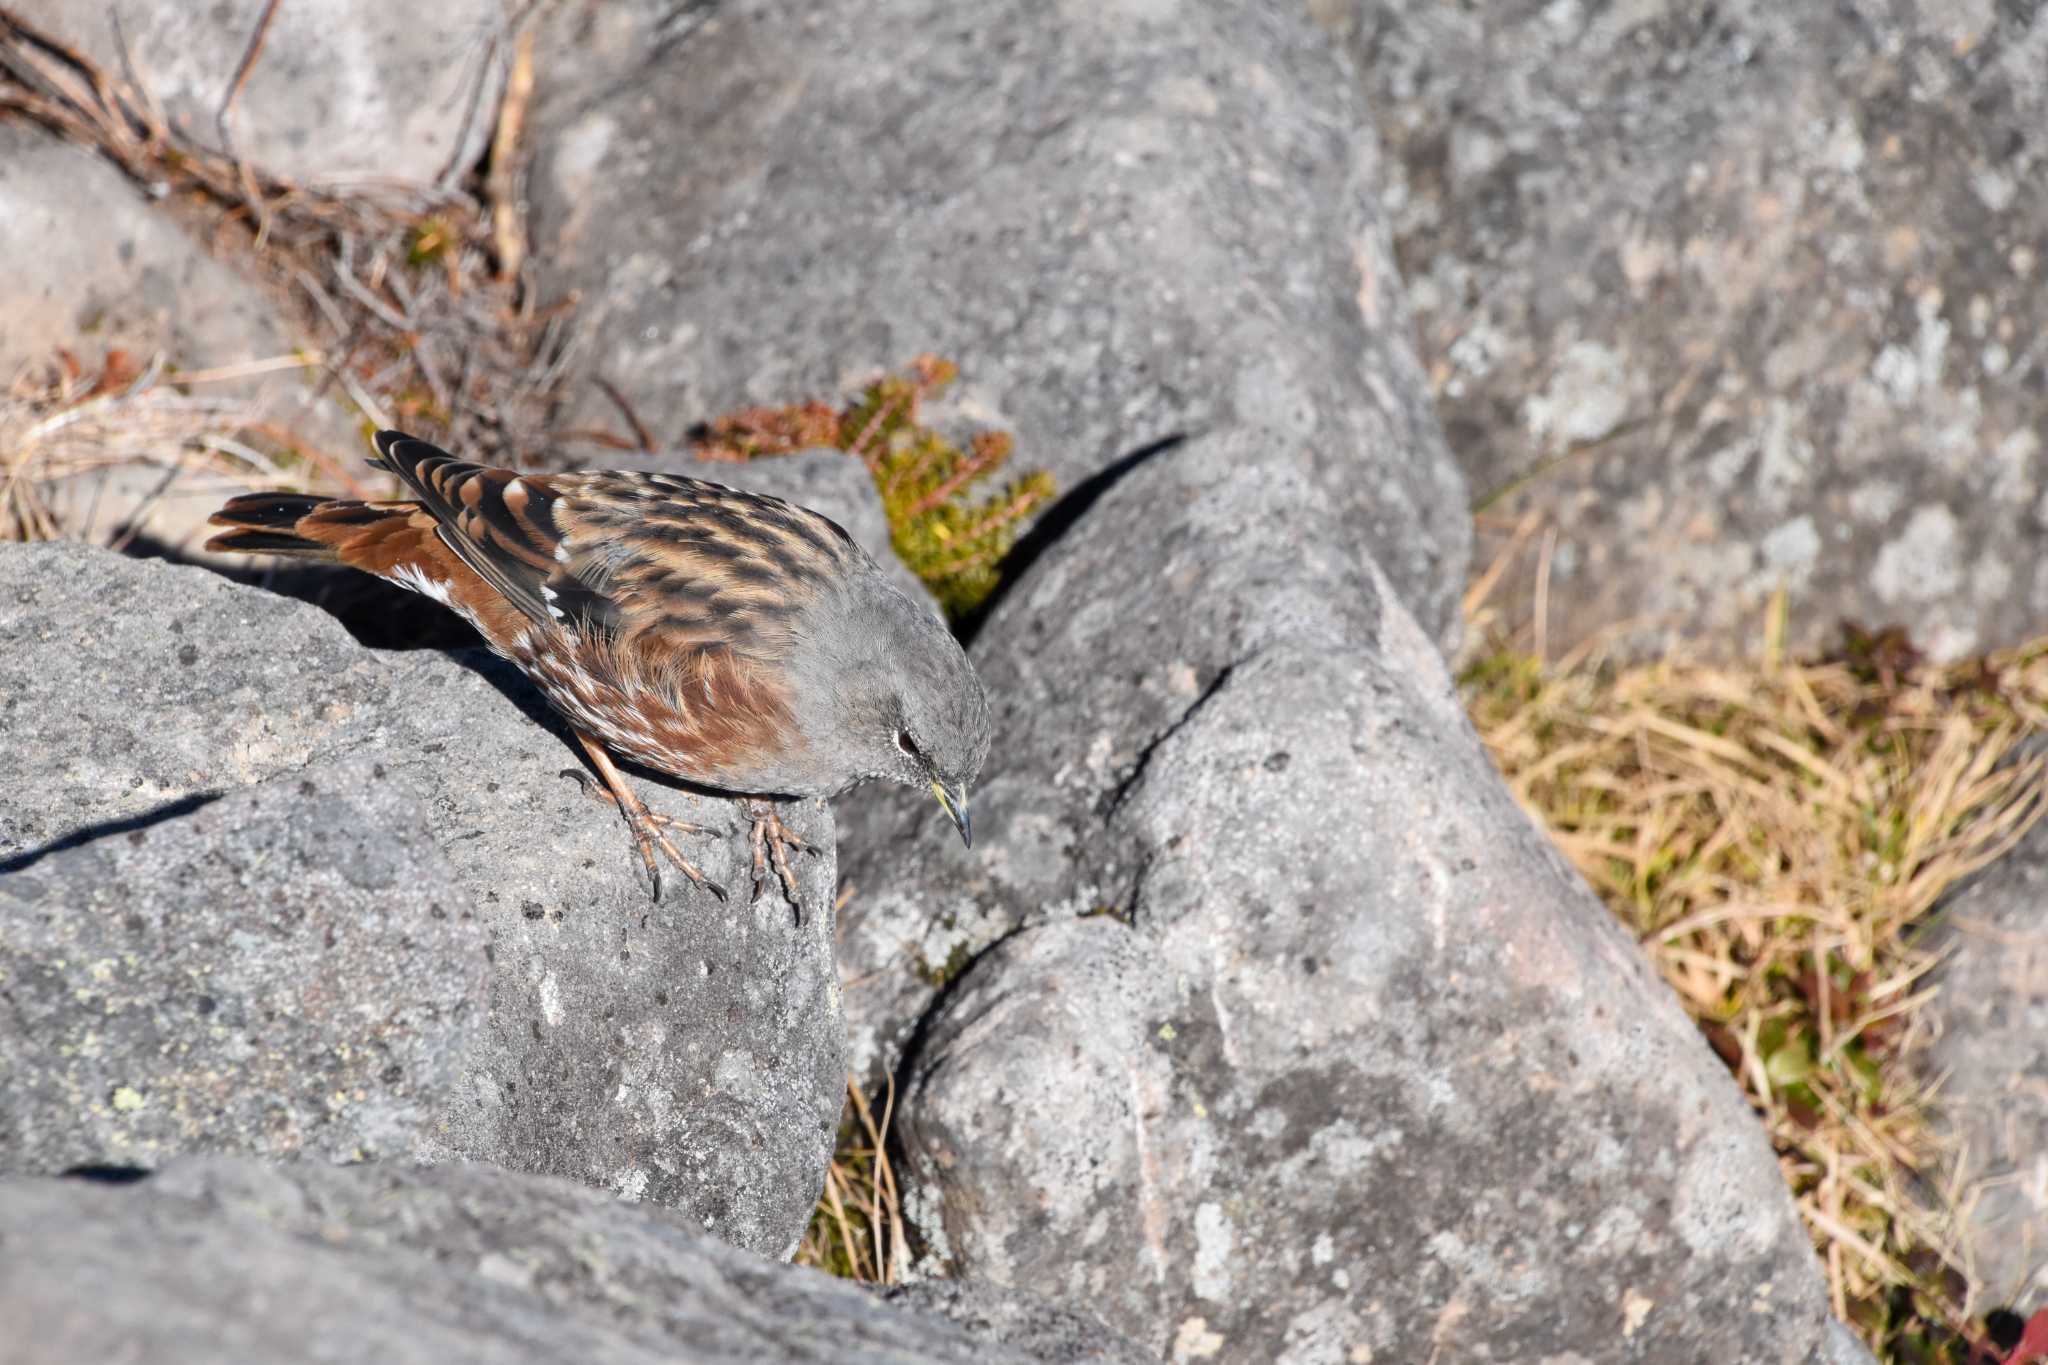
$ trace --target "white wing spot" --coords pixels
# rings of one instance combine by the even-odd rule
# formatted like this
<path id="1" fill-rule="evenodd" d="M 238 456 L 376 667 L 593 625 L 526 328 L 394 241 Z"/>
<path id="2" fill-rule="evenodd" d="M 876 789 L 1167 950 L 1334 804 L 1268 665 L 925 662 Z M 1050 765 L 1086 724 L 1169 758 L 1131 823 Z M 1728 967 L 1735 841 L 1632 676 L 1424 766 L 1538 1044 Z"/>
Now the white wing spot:
<path id="1" fill-rule="evenodd" d="M 445 606 L 452 606 L 448 586 L 445 582 L 429 578 L 419 564 L 406 564 L 398 567 L 390 576 L 392 580 Z"/>

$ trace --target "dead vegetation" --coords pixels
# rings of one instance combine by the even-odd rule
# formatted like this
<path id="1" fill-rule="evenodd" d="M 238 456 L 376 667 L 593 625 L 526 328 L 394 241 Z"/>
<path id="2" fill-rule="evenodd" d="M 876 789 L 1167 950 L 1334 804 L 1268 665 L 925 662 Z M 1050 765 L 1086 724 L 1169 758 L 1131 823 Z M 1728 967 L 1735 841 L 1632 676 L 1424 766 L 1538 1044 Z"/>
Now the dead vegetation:
<path id="1" fill-rule="evenodd" d="M 524 279 L 525 233 L 514 202 L 519 134 L 533 83 L 531 43 L 520 33 L 495 41 L 484 64 L 507 68 L 486 167 L 452 167 L 439 183 L 351 186 L 345 193 L 291 182 L 233 154 L 225 117 L 261 55 L 275 0 L 260 15 L 239 68 L 227 83 L 217 122 L 227 151 L 206 147 L 171 124 L 148 91 L 0 6 L 0 117 L 27 118 L 109 160 L 221 257 L 267 283 L 309 344 L 301 356 L 240 366 L 242 375 L 295 362 L 317 395 L 332 394 L 353 409 L 363 428 L 401 424 L 433 440 L 508 461 L 545 445 L 546 425 L 572 349 L 566 308 L 538 309 Z M 194 380 L 174 370 L 179 357 L 155 356 L 139 362 L 150 383 L 98 412 L 124 405 L 138 423 L 164 437 L 165 401 Z M 220 411 L 202 431 L 201 407 L 187 405 L 182 417 L 194 440 L 207 432 L 269 455 L 308 451 L 300 434 L 236 426 L 234 411 Z M 25 403 L 48 412 L 87 361 L 58 357 L 44 371 L 21 378 L 30 394 L 7 396 L 11 416 Z M 12 463 L 16 485 L 30 474 L 19 448 Z M 300 475 L 339 466 L 339 458 Z"/>
<path id="2" fill-rule="evenodd" d="M 1471 716 L 1514 790 L 1650 954 L 1762 1117 L 1826 1270 L 1836 1309 L 1889 1360 L 1963 1361 L 1982 1350 L 1948 1216 L 1968 1192 L 1940 1187 L 1943 1153 L 1931 1121 L 1940 1097 L 1915 1064 L 1934 956 L 1925 933 L 1931 911 L 1957 880 L 2006 850 L 2039 814 L 2044 772 L 2025 742 L 2048 727 L 2048 641 L 1948 669 L 1925 664 L 1899 633 L 1851 634 L 1831 658 L 1788 659 L 1774 625 L 1753 664 L 1612 663 L 1593 648 L 1549 660 L 1539 600 L 1534 637 L 1495 637 L 1487 576 L 1467 604 L 1477 650 L 1461 670 Z M 263 373 L 284 373 L 351 406 L 362 425 L 402 425 L 483 458 L 518 464 L 550 443 L 548 423 L 574 348 L 568 311 L 536 306 L 515 195 L 520 136 L 534 75 L 531 43 L 510 34 L 490 58 L 507 66 L 486 164 L 436 185 L 328 192 L 291 183 L 179 134 L 145 92 L 0 8 L 0 116 L 27 117 L 107 158 L 212 245 L 269 280 L 312 342 L 303 352 L 204 371 L 177 370 L 174 357 L 60 353 L 0 393 L 0 538 L 96 537 L 97 511 L 55 508 L 52 489 L 117 466 L 145 470 L 162 498 L 176 486 L 210 493 L 281 484 L 365 494 L 356 453 L 325 450 L 249 401 L 240 385 Z M 951 376 L 929 361 L 837 408 L 815 403 L 735 414 L 711 426 L 701 454 L 737 459 L 822 444 L 849 450 L 875 474 L 907 558 L 957 612 L 985 595 L 1014 531 L 1050 491 L 1026 476 L 980 504 L 962 496 L 1009 455 L 999 437 L 951 445 L 918 424 L 917 402 Z M 893 1096 L 877 1112 L 852 1088 L 840 1146 L 798 1260 L 856 1279 L 890 1282 L 905 1263 L 904 1232 L 887 1146 Z M 262 55 L 262 22 L 223 98 L 223 114 Z"/>
<path id="3" fill-rule="evenodd" d="M 896 1284 L 906 1267 L 908 1253 L 898 1191 L 887 1148 L 894 1098 L 892 1085 L 877 1115 L 858 1085 L 849 1076 L 847 1104 L 822 1195 L 794 1259 L 842 1278 L 877 1284 Z"/>
<path id="4" fill-rule="evenodd" d="M 2044 764 L 2026 741 L 2048 728 L 2048 641 L 1946 668 L 1924 662 L 1901 631 L 1846 630 L 1842 648 L 1824 659 L 1794 660 L 1782 648 L 1785 603 L 1779 600 L 1753 663 L 1607 662 L 1593 646 L 1547 663 L 1522 640 L 1492 638 L 1484 576 L 1467 608 L 1478 647 L 1460 673 L 1473 721 L 1516 795 L 1639 940 L 1761 1115 L 1825 1268 L 1835 1307 L 1887 1360 L 1965 1361 L 1983 1343 L 1954 1241 L 1952 1212 L 1968 1192 L 1940 1187 L 1945 1156 L 1934 1121 L 1940 1097 L 1917 1058 L 1936 957 L 1928 932 L 1937 903 L 1959 880 L 2007 851 L 2043 812 Z"/>

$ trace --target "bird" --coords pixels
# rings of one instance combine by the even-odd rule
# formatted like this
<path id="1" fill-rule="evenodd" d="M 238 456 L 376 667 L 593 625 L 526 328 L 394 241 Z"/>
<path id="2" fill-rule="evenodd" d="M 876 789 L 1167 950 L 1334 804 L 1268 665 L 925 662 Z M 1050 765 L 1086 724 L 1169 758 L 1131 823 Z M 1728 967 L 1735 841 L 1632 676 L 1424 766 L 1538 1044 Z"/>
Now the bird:
<path id="1" fill-rule="evenodd" d="M 705 829 L 650 810 L 625 782 L 617 758 L 741 799 L 753 822 L 749 840 L 757 899 L 771 868 L 794 906 L 799 902 L 788 850 L 805 846 L 775 815 L 774 798 L 833 797 L 876 778 L 928 789 L 971 849 L 970 793 L 992 744 L 988 696 L 961 646 L 934 611 L 905 595 L 845 529 L 824 515 L 784 500 L 677 474 L 613 469 L 533 475 L 464 461 L 426 441 L 386 429 L 374 434 L 372 467 L 395 475 L 409 496 L 384 502 L 283 491 L 237 495 L 212 516 L 209 549 L 345 564 L 428 597 L 470 621 L 490 649 L 519 668 L 565 721 L 604 788 L 585 788 L 621 812 L 658 902 L 663 887 L 655 849 L 695 883 L 725 898 L 668 835 Z"/>

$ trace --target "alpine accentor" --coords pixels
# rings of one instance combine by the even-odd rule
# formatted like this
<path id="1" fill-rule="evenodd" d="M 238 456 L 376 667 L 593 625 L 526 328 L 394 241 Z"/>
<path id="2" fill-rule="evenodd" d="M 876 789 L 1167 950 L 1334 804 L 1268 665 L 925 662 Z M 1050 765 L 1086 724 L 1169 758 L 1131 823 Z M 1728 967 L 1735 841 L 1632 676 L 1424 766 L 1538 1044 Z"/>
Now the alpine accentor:
<path id="1" fill-rule="evenodd" d="M 655 846 L 699 884 L 710 885 L 668 838 L 665 828 L 697 829 L 648 810 L 613 765 L 613 752 L 662 772 L 750 799 L 756 894 L 770 862 L 794 900 L 785 844 L 797 846 L 764 796 L 831 796 L 875 777 L 928 787 L 970 844 L 968 790 L 990 747 L 991 725 L 986 696 L 963 651 L 936 616 L 890 584 L 872 558 L 830 518 L 784 501 L 678 475 L 621 471 L 528 475 L 459 461 L 428 443 L 389 430 L 375 435 L 376 467 L 398 474 L 415 500 L 370 502 L 280 492 L 236 497 L 210 520 L 227 529 L 207 549 L 293 556 L 348 564 L 426 595 L 469 619 L 492 650 L 518 666 L 566 719 L 627 822 L 659 897 Z"/>

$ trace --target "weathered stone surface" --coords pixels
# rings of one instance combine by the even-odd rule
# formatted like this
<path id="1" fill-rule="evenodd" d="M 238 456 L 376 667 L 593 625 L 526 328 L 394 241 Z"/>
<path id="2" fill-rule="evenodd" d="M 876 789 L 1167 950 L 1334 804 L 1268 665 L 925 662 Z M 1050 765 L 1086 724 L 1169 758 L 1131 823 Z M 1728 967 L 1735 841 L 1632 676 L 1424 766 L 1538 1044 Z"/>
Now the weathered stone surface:
<path id="1" fill-rule="evenodd" d="M 1021 467 L 1047 467 L 1070 489 L 1123 454 L 1175 433 L 1254 430 L 1272 447 L 1301 451 L 1323 499 L 1377 550 L 1396 586 L 1432 632 L 1451 630 L 1469 535 L 1462 488 L 1425 400 L 1374 194 L 1378 160 L 1355 93 L 1325 39 L 1288 7 L 1145 4 L 966 9 L 932 0 L 821 6 L 750 0 L 703 11 L 644 4 L 568 16 L 562 79 L 537 104 L 532 194 L 536 256 L 549 287 L 583 291 L 595 369 L 620 385 L 660 440 L 677 441 L 688 424 L 743 403 L 821 396 L 929 350 L 958 361 L 964 376 L 938 417 L 1012 429 Z"/>
<path id="2" fill-rule="evenodd" d="M 0 393 L 23 366 L 50 359 L 56 347 L 87 348 L 93 343 L 126 348 L 140 360 L 160 350 L 171 363 L 190 369 L 289 353 L 295 344 L 258 286 L 212 258 L 115 168 L 87 150 L 25 122 L 0 120 L 0 260 L 36 263 L 33 270 L 10 270 L 0 289 Z"/>
<path id="3" fill-rule="evenodd" d="M 1844 1324 L 1838 1320 L 1831 1320 L 1826 1324 L 1821 1340 L 1808 1360 L 1810 1365 L 1876 1365 L 1876 1360 L 1867 1346 Z"/>
<path id="4" fill-rule="evenodd" d="M 2048 825 L 2038 825 L 2014 851 L 1979 874 L 1950 901 L 1943 912 L 1944 949 L 1950 954 L 1933 979 L 1939 988 L 1926 1010 L 1936 1037 L 1925 1062 L 1931 1076 L 1944 1076 L 1940 1109 L 1958 1141 L 1956 1180 L 1964 1191 L 1961 1250 L 1980 1307 L 2009 1306 L 2025 1314 L 2048 1305 L 2048 1085 L 2048 894 Z"/>
<path id="5" fill-rule="evenodd" d="M 505 13 L 498 0 L 461 0 L 424 6 L 400 0 L 328 0 L 318 5 L 278 4 L 226 121 L 231 145 L 222 144 L 217 117 L 263 16 L 266 0 L 194 5 L 183 0 L 116 0 L 84 5 L 71 0 L 16 0 L 13 8 L 26 20 L 89 56 L 116 80 L 130 70 L 173 125 L 204 146 L 233 151 L 286 178 L 304 182 L 435 181 L 452 168 L 458 174 L 480 156 L 490 132 L 503 77 Z"/>
<path id="6" fill-rule="evenodd" d="M 1115 483 L 1002 600 L 974 644 L 997 711 L 997 755 L 980 793 L 986 832 L 972 854 L 915 837 L 927 814 L 875 805 L 848 811 L 845 962 L 860 1065 L 881 1066 L 910 1046 L 899 1106 L 908 1214 L 939 1264 L 997 1285 L 1032 1286 L 1093 1309 L 1148 1348 L 1194 1359 L 1426 1358 L 1438 1346 L 1472 1359 L 1804 1360 L 1824 1343 L 1825 1295 L 1808 1245 L 1753 1116 L 1644 959 L 1512 802 L 1466 723 L 1438 654 L 1315 480 L 1309 455 L 1226 430 L 1162 454 Z M 912 1038 L 891 1029 L 922 1013 L 941 995 Z"/>
<path id="7" fill-rule="evenodd" d="M 179 1151 L 223 1150 L 344 1160 L 407 1154 L 432 1141 L 434 1109 L 467 1081 L 461 1062 L 484 1022 L 485 935 L 429 836 L 430 814 L 406 780 L 356 758 L 324 763 L 220 799 L 185 817 L 96 838 L 0 878 L 0 981 L 5 983 L 11 1025 L 0 1032 L 0 1067 L 9 1100 L 0 1110 L 0 1171 L 51 1171 L 84 1164 L 154 1164 Z"/>
<path id="8" fill-rule="evenodd" d="M 1342 652 L 1278 643 L 1237 664 L 1149 755 L 1099 841 L 1123 849 L 1134 873 L 1114 902 L 1126 918 L 1056 919 L 1012 937 L 972 966 L 931 1023 L 902 1099 L 908 1210 L 943 1262 L 998 1284 L 1052 1284 L 1146 1344 L 1181 1359 L 1423 1359 L 1436 1347 L 1472 1360 L 1803 1360 L 1821 1343 L 1827 1315 L 1820 1275 L 1762 1136 L 1728 1078 L 1636 950 L 1517 810 L 1492 774 L 1420 632 L 1388 601 L 1377 647 Z"/>
<path id="9" fill-rule="evenodd" d="M 1383 588 L 1357 554 L 1344 519 L 1318 498 L 1308 455 L 1275 450 L 1258 432 L 1226 432 L 1201 438 L 1161 455 L 1118 482 L 1004 602 L 979 635 L 973 655 L 997 716 L 997 741 L 975 798 L 977 841 L 972 852 L 927 835 L 944 816 L 914 793 L 880 793 L 842 808 L 844 879 L 855 888 L 841 937 L 854 1067 L 871 1077 L 889 1068 L 934 994 L 975 954 L 1035 917 L 1122 905 L 1134 868 L 1100 837 L 1102 814 L 1141 770 L 1145 757 L 1238 662 L 1279 640 L 1307 638 L 1334 649 L 1377 632 Z M 1143 584 L 1142 593 L 1118 596 L 1104 590 L 1109 584 Z"/>
<path id="10" fill-rule="evenodd" d="M 892 1306 L 948 1320 L 964 1328 L 995 1350 L 1010 1350 L 1034 1360 L 1114 1365 L 1155 1365 L 1158 1356 L 1109 1331 L 1095 1315 L 1059 1305 L 1022 1291 L 995 1287 L 983 1282 L 927 1278 L 890 1287 L 880 1294 Z"/>
<path id="11" fill-rule="evenodd" d="M 1748 646 L 1772 590 L 1791 588 L 1795 645 L 1824 638 L 1839 617 L 1905 621 L 1941 656 L 2038 632 L 2048 617 L 2048 508 L 2039 435 L 2048 421 L 2042 268 L 2048 258 L 2047 91 L 2048 13 L 2029 5 L 1689 3 L 1504 5 L 1328 0 L 1315 8 L 1348 36 L 1388 149 L 1386 202 L 1442 419 L 1477 495 L 1506 521 L 1533 509 L 1558 526 L 1548 597 L 1550 641 L 1565 643 L 1620 622 L 1636 645 Z M 1543 544 L 1538 536 L 1500 592 L 1513 613 L 1525 610 Z"/>
<path id="12" fill-rule="evenodd" d="M 642 781 L 658 808 L 734 833 L 684 838 L 684 849 L 733 894 L 722 904 L 671 874 L 663 901 L 653 904 L 621 821 L 564 774 L 577 760 L 525 681 L 487 656 L 368 652 L 322 612 L 194 569 L 134 561 L 76 545 L 0 546 L 0 856 L 5 887 L 67 871 L 75 854 L 38 853 L 63 840 L 204 839 L 204 830 L 170 831 L 179 802 L 265 783 L 252 797 L 277 811 L 268 857 L 293 858 L 295 821 L 323 817 L 331 800 L 313 766 L 353 754 L 419 793 L 424 835 L 440 847 L 451 874 L 422 888 L 453 914 L 473 912 L 487 941 L 488 987 L 469 1002 L 483 1019 L 455 1080 L 433 1096 L 433 1122 L 407 1134 L 403 1147 L 427 1156 L 476 1156 L 527 1171 L 562 1174 L 689 1212 L 720 1237 L 773 1256 L 791 1251 L 818 1193 L 843 1097 L 843 1033 L 832 953 L 834 860 L 829 852 L 801 858 L 802 922 L 773 894 L 749 905 L 751 866 L 738 807 Z M 195 898 L 176 901 L 180 933 L 220 939 L 248 910 Z M 829 851 L 834 837 L 828 809 L 810 801 L 785 811 L 797 834 Z M 33 1126 L 74 1123 L 67 1154 L 95 1130 L 67 1112 L 35 1115 Z M 171 910 L 176 887 L 147 903 Z M 323 1059 L 300 1079 L 308 1085 L 330 1066 Z"/>
<path id="13" fill-rule="evenodd" d="M 941 1318 L 888 1307 L 860 1289 L 811 1271 L 775 1265 L 696 1234 L 666 1210 L 629 1207 L 597 1191 L 464 1162 L 422 1170 L 388 1162 L 345 1168 L 188 1157 L 143 1183 L 120 1186 L 51 1179 L 0 1179 L 0 1308 L 11 1365 L 52 1365 L 131 1359 L 169 1365 L 230 1360 L 460 1365 L 545 1360 L 614 1365 L 824 1361 L 887 1365 L 1089 1359 L 1084 1356 L 1031 1356 L 980 1340 Z"/>

